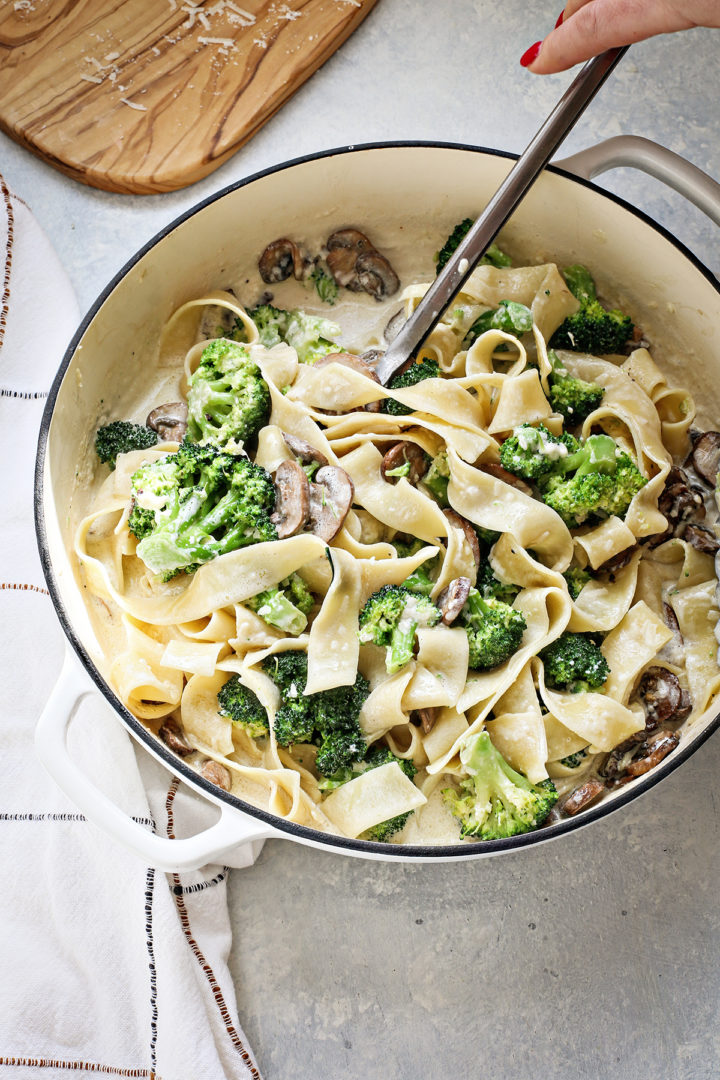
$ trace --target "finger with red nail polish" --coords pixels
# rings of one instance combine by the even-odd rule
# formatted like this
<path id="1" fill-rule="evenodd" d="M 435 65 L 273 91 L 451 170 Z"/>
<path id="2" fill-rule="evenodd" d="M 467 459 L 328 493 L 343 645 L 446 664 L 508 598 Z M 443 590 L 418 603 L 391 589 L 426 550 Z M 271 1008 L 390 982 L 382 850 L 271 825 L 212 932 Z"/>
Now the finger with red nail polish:
<path id="1" fill-rule="evenodd" d="M 542 41 L 538 41 L 531 46 L 521 57 L 520 62 L 523 67 L 527 67 L 533 63 L 538 57 L 542 45 Z"/>

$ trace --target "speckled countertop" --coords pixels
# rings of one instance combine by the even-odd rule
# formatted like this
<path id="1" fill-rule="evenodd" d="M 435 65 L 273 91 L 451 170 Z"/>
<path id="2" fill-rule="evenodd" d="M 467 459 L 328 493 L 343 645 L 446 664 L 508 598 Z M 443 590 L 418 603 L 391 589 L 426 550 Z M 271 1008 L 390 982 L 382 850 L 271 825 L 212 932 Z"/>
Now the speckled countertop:
<path id="1" fill-rule="evenodd" d="M 397 865 L 348 859 L 280 841 L 268 841 L 256 866 L 232 875 L 230 898 L 235 937 L 232 960 L 241 1020 L 267 1080 L 326 1078 L 429 1080 L 444 1077 L 532 1080 L 539 1076 L 571 1080 L 703 1080 L 720 1075 L 720 912 L 720 811 L 714 794 L 720 767 L 720 739 L 716 735 L 684 766 L 632 806 L 555 843 L 513 855 L 457 865 Z M 283 159 L 349 143 L 405 138 L 467 142 L 520 152 L 570 80 L 569 74 L 540 80 L 519 68 L 518 56 L 549 29 L 559 12 L 539 0 L 456 0 L 452 5 L 416 0 L 382 0 L 348 42 L 237 156 L 206 180 L 182 192 L 133 199 L 75 185 L 0 135 L 0 168 L 13 188 L 30 204 L 68 269 L 83 309 L 133 252 L 161 227 L 209 193 Z M 719 32 L 699 30 L 634 46 L 567 141 L 564 154 L 617 134 L 640 134 L 663 143 L 718 178 Z M 644 210 L 678 236 L 712 271 L 720 272 L 719 232 L 694 208 L 647 176 L 622 170 L 599 182 Z"/>

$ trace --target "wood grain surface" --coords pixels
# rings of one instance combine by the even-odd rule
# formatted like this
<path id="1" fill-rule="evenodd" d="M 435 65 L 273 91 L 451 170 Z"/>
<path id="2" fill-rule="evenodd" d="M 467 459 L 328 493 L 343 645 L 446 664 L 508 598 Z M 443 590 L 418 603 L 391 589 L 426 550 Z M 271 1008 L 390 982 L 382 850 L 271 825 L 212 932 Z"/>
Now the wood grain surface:
<path id="1" fill-rule="evenodd" d="M 236 151 L 342 43 L 372 9 L 375 0 L 120 0 L 0 0 L 0 129 L 46 161 L 82 183 L 117 192 L 152 193 L 182 188 L 210 173 Z"/>

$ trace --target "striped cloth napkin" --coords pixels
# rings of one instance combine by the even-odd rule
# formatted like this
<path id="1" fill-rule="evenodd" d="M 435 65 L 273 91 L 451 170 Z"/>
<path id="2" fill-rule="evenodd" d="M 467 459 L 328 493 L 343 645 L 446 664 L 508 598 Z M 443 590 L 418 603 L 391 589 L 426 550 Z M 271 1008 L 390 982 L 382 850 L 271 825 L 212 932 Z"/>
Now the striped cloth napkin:
<path id="1" fill-rule="evenodd" d="M 74 1072 L 165 1080 L 237 1080 L 261 1076 L 237 1019 L 234 988 L 227 965 L 231 942 L 226 890 L 228 867 L 212 866 L 180 876 L 154 870 L 117 846 L 86 821 L 45 772 L 33 753 L 33 728 L 60 670 L 65 646 L 36 554 L 33 521 L 33 472 L 37 435 L 45 398 L 60 359 L 79 318 L 75 298 L 60 263 L 26 205 L 11 193 L 0 175 L 0 458 L 3 478 L 0 547 L 1 702 L 0 749 L 3 779 L 0 788 L 0 1078 L 62 1078 Z M 187 835 L 207 825 L 206 808 L 142 750 L 138 750 L 102 699 L 92 697 L 73 725 L 73 753 L 81 767 L 91 770 L 95 783 L 136 819 L 166 835 Z M 240 851 L 233 865 L 249 865 L 259 851 L 257 846 Z"/>

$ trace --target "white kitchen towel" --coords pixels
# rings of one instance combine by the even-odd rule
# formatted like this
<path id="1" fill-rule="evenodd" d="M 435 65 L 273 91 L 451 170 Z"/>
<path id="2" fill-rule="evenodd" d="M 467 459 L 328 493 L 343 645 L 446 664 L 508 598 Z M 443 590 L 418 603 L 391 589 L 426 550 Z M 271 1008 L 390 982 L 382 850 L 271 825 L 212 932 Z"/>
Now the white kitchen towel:
<path id="1" fill-rule="evenodd" d="M 41 571 L 33 529 L 33 469 L 38 430 L 49 386 L 79 318 L 76 302 L 63 268 L 26 205 L 12 195 L 0 175 L 0 459 L 2 463 L 0 555 L 1 698 L 0 725 L 0 1078 L 59 1080 L 76 1072 L 167 1080 L 242 1080 L 261 1077 L 237 1018 L 234 987 L 227 967 L 231 941 L 226 892 L 228 867 L 209 866 L 197 872 L 171 876 L 146 866 L 99 832 L 60 791 L 37 760 L 33 746 L 33 727 L 60 671 L 65 644 Z M 183 790 L 169 773 L 135 746 L 104 700 L 88 697 L 72 727 L 72 754 L 97 785 L 138 821 L 164 835 L 185 835 L 207 824 L 201 801 Z M 259 854 L 259 845 L 240 851 L 233 865 L 248 865 Z"/>

